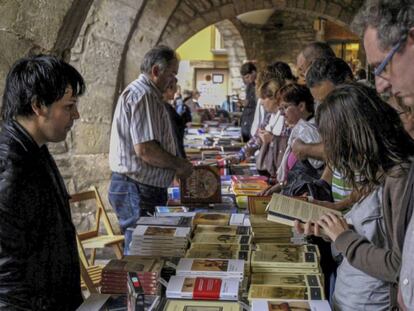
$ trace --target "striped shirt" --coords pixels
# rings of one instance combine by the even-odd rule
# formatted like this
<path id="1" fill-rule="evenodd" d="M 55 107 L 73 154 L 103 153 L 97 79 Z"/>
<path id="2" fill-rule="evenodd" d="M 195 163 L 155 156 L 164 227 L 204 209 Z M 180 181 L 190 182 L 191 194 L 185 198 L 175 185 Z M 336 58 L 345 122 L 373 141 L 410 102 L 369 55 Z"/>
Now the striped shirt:
<path id="1" fill-rule="evenodd" d="M 350 195 L 352 191 L 352 186 L 348 185 L 345 181 L 343 176 L 341 175 L 342 174 L 335 169 L 333 170 L 332 183 L 332 192 L 333 198 L 335 202 L 340 201 L 341 201 Z"/>
<path id="2" fill-rule="evenodd" d="M 157 187 L 166 188 L 170 185 L 173 180 L 175 174 L 174 170 L 156 167 L 145 162 L 137 156 L 134 149 L 134 145 L 151 141 L 155 141 L 166 151 L 175 156 L 177 152 L 170 119 L 162 99 L 162 94 L 158 89 L 146 75 L 141 74 L 138 79 L 129 84 L 119 98 L 115 111 L 112 125 L 110 142 L 109 161 L 110 167 L 113 172 L 124 174 L 143 184 Z"/>

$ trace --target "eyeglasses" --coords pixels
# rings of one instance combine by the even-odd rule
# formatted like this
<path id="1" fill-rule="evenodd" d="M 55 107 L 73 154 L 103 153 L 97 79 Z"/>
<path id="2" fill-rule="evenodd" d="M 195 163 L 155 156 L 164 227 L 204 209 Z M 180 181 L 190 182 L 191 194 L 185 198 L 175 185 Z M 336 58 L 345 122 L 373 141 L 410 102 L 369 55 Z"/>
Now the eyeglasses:
<path id="1" fill-rule="evenodd" d="M 391 50 L 381 63 L 381 64 L 377 66 L 374 70 L 374 75 L 376 76 L 380 76 L 384 71 L 387 66 L 393 57 L 395 53 L 399 50 L 401 46 L 403 41 L 401 39 Z"/>

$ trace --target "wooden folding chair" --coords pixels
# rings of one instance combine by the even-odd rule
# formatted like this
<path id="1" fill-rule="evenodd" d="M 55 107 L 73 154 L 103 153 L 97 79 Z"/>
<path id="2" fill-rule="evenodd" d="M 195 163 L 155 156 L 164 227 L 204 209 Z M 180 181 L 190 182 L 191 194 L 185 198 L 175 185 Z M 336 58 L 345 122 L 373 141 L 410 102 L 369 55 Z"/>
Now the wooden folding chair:
<path id="1" fill-rule="evenodd" d="M 84 249 L 77 235 L 77 244 L 79 257 L 80 261 L 81 281 L 81 288 L 84 289 L 86 288 L 90 294 L 95 293 L 99 293 L 99 288 L 101 285 L 102 271 L 103 267 L 98 265 L 94 266 L 90 266 L 88 261 Z"/>
<path id="2" fill-rule="evenodd" d="M 78 233 L 78 237 L 83 249 L 91 249 L 91 254 L 90 259 L 85 266 L 93 266 L 95 262 L 96 249 L 101 249 L 107 247 L 111 247 L 114 251 L 118 259 L 122 259 L 123 255 L 123 247 L 124 235 L 115 235 L 111 224 L 98 191 L 96 187 L 92 187 L 92 190 L 71 195 L 71 203 L 83 202 L 90 200 L 95 200 L 96 208 L 95 227 L 88 231 Z M 100 233 L 100 225 L 102 219 L 106 233 L 106 234 Z"/>

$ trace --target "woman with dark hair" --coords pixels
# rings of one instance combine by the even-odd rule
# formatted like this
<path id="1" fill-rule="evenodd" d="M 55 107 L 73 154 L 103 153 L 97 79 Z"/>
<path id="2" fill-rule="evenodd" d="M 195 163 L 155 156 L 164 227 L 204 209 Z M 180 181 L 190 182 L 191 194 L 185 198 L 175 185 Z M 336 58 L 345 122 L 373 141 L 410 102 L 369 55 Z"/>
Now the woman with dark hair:
<path id="1" fill-rule="evenodd" d="M 321 228 L 333 242 L 336 249 L 345 257 L 338 270 L 335 292 L 333 298 L 334 310 L 386 310 L 396 308 L 398 273 L 400 268 L 402 248 L 406 229 L 412 213 L 411 196 L 407 196 L 407 178 L 411 164 L 411 158 L 414 154 L 414 142 L 404 129 L 398 114 L 391 106 L 381 100 L 374 90 L 359 84 L 351 84 L 338 87 L 328 95 L 319 108 L 317 118 L 319 129 L 325 147 L 328 166 L 335 167 L 357 191 L 363 195 L 344 218 L 328 213 L 320 218 L 312 228 L 310 223 L 305 225 L 305 233 L 312 232 L 318 236 Z"/>
<path id="2" fill-rule="evenodd" d="M 291 145 L 298 138 L 307 143 L 319 143 L 321 139 L 315 124 L 314 113 L 314 101 L 309 89 L 305 86 L 293 83 L 284 86 L 278 91 L 277 100 L 280 106 L 281 112 L 284 116 L 285 124 L 291 131 L 285 151 L 280 165 L 277 170 L 277 179 L 278 183 L 266 190 L 263 194 L 268 195 L 282 190 L 286 195 L 294 195 L 293 190 L 298 183 L 309 182 L 320 177 L 322 167 L 324 163 L 318 160 L 309 158 L 301 161 L 298 160 L 292 152 Z"/>

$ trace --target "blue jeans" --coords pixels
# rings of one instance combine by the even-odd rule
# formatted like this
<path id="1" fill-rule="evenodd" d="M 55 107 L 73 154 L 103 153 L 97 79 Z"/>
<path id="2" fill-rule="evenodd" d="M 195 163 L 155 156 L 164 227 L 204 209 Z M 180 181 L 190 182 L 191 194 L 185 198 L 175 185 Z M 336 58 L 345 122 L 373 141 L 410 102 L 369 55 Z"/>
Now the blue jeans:
<path id="1" fill-rule="evenodd" d="M 155 206 L 166 205 L 168 197 L 167 188 L 161 188 L 143 184 L 136 181 L 123 174 L 112 173 L 111 182 L 108 196 L 110 204 L 115 211 L 118 218 L 121 231 L 125 236 L 124 254 L 127 255 L 129 250 L 129 246 L 132 236 L 132 230 L 126 230 L 129 228 L 135 228 L 136 222 L 140 216 L 154 215 Z"/>

